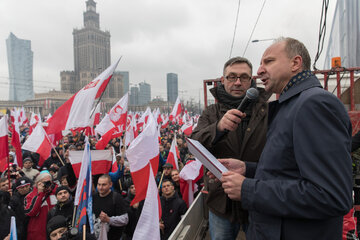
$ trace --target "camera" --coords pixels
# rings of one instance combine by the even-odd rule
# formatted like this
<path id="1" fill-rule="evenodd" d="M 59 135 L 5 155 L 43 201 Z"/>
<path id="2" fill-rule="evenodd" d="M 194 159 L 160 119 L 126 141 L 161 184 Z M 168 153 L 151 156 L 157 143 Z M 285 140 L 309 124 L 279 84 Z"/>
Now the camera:
<path id="1" fill-rule="evenodd" d="M 75 227 L 73 227 L 69 226 L 67 232 L 64 233 L 59 240 L 71 240 L 69 239 L 79 238 L 79 232 L 77 228 Z"/>
<path id="2" fill-rule="evenodd" d="M 51 187 L 52 186 L 52 182 L 50 181 L 45 181 L 47 182 L 43 182 L 45 190 L 46 189 L 47 189 Z"/>
<path id="3" fill-rule="evenodd" d="M 16 179 L 17 178 L 17 174 L 15 173 L 11 173 L 10 176 L 11 179 Z"/>
<path id="4" fill-rule="evenodd" d="M 12 164 L 12 170 L 16 172 L 17 170 L 17 164 Z"/>

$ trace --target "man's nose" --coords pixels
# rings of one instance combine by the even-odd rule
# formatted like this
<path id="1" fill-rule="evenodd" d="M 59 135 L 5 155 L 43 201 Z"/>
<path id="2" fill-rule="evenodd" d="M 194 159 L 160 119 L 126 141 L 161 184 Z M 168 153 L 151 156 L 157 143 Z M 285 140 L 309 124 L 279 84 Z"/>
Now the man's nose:
<path id="1" fill-rule="evenodd" d="M 263 65 L 260 65 L 257 72 L 257 75 L 261 76 L 265 71 L 263 67 L 261 66 Z"/>

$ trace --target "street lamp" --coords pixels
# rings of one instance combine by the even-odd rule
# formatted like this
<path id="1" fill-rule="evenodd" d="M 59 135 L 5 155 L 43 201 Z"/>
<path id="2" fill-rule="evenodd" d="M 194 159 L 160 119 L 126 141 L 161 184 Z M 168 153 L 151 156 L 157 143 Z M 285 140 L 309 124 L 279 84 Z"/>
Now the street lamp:
<path id="1" fill-rule="evenodd" d="M 257 39 L 250 41 L 253 43 L 259 42 L 262 41 L 268 41 L 277 40 L 275 38 L 271 38 L 269 39 Z"/>

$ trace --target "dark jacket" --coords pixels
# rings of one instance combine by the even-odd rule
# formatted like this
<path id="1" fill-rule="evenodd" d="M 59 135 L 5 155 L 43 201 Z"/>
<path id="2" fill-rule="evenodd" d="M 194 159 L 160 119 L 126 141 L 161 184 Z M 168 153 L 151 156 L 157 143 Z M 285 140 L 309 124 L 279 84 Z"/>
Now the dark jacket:
<path id="1" fill-rule="evenodd" d="M 332 239 L 337 240 L 342 238 L 342 227 L 343 217 L 350 209 L 352 205 L 352 164 L 350 155 L 351 139 L 351 123 L 348 115 L 342 103 L 332 94 L 322 89 L 319 80 L 313 75 L 300 82 L 281 95 L 278 101 L 269 104 L 269 127 L 266 144 L 256 169 L 254 179 L 246 178 L 243 183 L 241 193 L 243 207 L 249 210 L 250 224 L 247 234 L 247 240 L 272 239 L 294 240 L 301 239 Z M 250 178 L 256 164 L 248 163 L 246 167 L 246 176 Z"/>
<path id="2" fill-rule="evenodd" d="M 164 233 L 161 233 L 161 240 L 168 239 L 168 238 L 181 220 L 181 216 L 185 214 L 187 210 L 187 207 L 185 202 L 180 198 L 178 196 L 175 191 L 175 193 L 172 197 L 168 198 L 163 197 L 163 196 L 160 198 L 162 211 L 162 215 L 161 218 L 163 222 L 165 227 L 164 229 Z"/>
<path id="3" fill-rule="evenodd" d="M 65 217 L 68 221 L 72 219 L 72 217 L 74 210 L 74 201 L 71 199 L 69 199 L 66 203 L 62 204 L 58 202 L 48 213 L 47 218 L 47 222 L 53 217 L 59 215 L 61 215 Z"/>
<path id="4" fill-rule="evenodd" d="M 124 202 L 125 202 L 129 219 L 129 221 L 125 228 L 123 238 L 124 240 L 128 240 L 132 239 L 136 226 L 140 217 L 141 213 L 144 204 L 144 200 L 140 202 L 138 207 L 136 208 L 135 208 L 132 206 L 130 206 L 132 200 L 134 199 L 135 195 L 132 195 L 129 190 L 129 192 L 126 198 L 124 198 Z"/>
<path id="5" fill-rule="evenodd" d="M 267 112 L 268 110 L 267 101 L 271 94 L 266 93 L 263 88 L 258 88 L 259 92 L 259 97 L 252 110 L 252 114 L 242 142 L 240 141 L 239 137 L 241 129 L 239 126 L 236 131 L 230 132 L 221 138 L 217 143 L 213 144 L 216 134 L 216 126 L 225 113 L 231 109 L 220 103 L 213 104 L 206 108 L 200 117 L 197 126 L 192 133 L 191 138 L 200 141 L 216 158 L 234 158 L 251 162 L 257 162 L 260 156 L 266 140 L 267 122 Z M 206 175 L 204 180 L 206 188 L 209 192 L 206 202 L 212 212 L 219 216 L 224 217 L 234 222 L 247 222 L 247 212 L 242 209 L 240 202 L 230 200 L 224 192 L 220 181 L 215 182 L 208 179 Z M 212 93 L 217 100 L 215 91 L 212 88 Z"/>
<path id="6" fill-rule="evenodd" d="M 15 191 L 12 196 L 10 201 L 10 205 L 11 209 L 15 212 L 16 222 L 16 224 L 18 229 L 17 234 L 18 232 L 18 239 L 21 240 L 25 240 L 27 237 L 27 226 L 29 221 L 29 217 L 25 215 L 24 206 L 24 201 L 26 194 L 25 195 L 21 195 L 18 191 Z"/>

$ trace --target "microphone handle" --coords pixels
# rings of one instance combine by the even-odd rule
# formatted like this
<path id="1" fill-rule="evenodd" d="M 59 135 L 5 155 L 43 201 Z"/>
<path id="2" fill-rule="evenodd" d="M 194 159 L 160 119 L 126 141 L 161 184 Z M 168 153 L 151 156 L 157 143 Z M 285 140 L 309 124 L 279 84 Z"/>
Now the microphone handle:
<path id="1" fill-rule="evenodd" d="M 248 106 L 252 100 L 250 99 L 246 96 L 245 96 L 243 100 L 241 102 L 237 108 L 237 110 L 238 110 L 242 112 L 244 112 L 244 111 Z M 214 138 L 213 144 L 215 143 L 225 135 L 230 132 L 228 129 L 223 130 L 225 131 L 220 132 L 216 138 L 215 140 Z"/>

